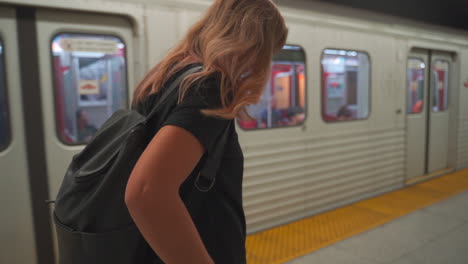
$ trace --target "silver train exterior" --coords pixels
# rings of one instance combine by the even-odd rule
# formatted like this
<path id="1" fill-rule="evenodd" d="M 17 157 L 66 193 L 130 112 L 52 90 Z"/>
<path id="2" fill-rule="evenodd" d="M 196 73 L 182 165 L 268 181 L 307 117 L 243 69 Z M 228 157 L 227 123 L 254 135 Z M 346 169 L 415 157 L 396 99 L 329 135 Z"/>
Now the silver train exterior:
<path id="1" fill-rule="evenodd" d="M 397 24 L 393 18 L 364 11 L 304 1 L 279 1 L 290 30 L 288 44 L 303 51 L 301 74 L 303 119 L 295 125 L 269 129 L 244 129 L 238 125 L 238 132 L 245 156 L 244 203 L 249 233 L 285 223 L 406 186 L 416 182 L 468 167 L 468 32 L 401 20 Z M 4 84 L 6 102 L 3 107 L 8 117 L 2 126 L 9 131 L 8 141 L 0 151 L 0 194 L 1 208 L 0 241 L 0 263 L 49 263 L 54 257 L 53 229 L 50 219 L 50 207 L 43 202 L 55 197 L 65 170 L 72 156 L 83 148 L 83 144 L 68 144 L 59 130 L 58 113 L 70 106 L 68 102 L 57 103 L 56 84 L 57 65 L 51 54 L 64 51 L 54 46 L 56 38 L 66 34 L 114 36 L 124 48 L 125 56 L 120 56 L 121 73 L 126 76 L 122 106 L 128 106 L 134 86 L 147 70 L 165 55 L 207 7 L 211 1 L 173 0 L 133 0 L 123 1 L 0 0 L 0 44 L 5 73 Z M 344 80 L 335 73 L 336 83 L 323 81 L 330 72 L 327 58 L 337 61 L 357 53 L 366 55 L 364 74 L 358 73 L 358 79 L 368 82 L 353 104 L 365 104 L 364 112 L 358 120 L 343 121 L 326 118 L 324 103 L 331 104 L 328 84 L 338 89 Z M 421 108 L 415 110 L 409 96 L 416 91 L 420 92 Z M 78 101 L 86 97 L 85 89 L 94 83 L 80 83 Z M 434 98 L 445 101 L 445 106 L 440 109 Z M 420 76 L 413 79 L 412 70 L 419 71 Z M 271 126 L 271 108 L 267 126 Z M 110 75 L 97 81 L 106 82 Z M 36 54 L 37 58 L 29 57 L 25 54 Z M 23 76 L 32 71 L 32 76 Z M 94 118 L 90 109 L 90 119 Z"/>

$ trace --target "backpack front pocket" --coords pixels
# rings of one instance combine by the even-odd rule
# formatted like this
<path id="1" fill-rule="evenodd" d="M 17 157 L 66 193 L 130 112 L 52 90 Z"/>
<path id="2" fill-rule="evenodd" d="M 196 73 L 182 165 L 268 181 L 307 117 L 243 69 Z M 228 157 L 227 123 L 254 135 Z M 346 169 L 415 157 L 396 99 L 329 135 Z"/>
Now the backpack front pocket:
<path id="1" fill-rule="evenodd" d="M 59 259 L 59 264 L 126 264 L 149 263 L 156 263 L 157 258 L 142 236 L 135 224 L 114 231 L 101 233 L 80 232 L 61 223 L 58 218 L 54 215 L 59 249 L 60 254 Z"/>

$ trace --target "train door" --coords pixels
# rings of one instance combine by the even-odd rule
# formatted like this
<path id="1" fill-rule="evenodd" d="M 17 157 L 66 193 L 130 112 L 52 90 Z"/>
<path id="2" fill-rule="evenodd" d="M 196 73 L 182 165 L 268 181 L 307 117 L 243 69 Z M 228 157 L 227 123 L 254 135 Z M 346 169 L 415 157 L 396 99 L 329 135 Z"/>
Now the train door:
<path id="1" fill-rule="evenodd" d="M 26 147 L 23 116 L 20 74 L 16 11 L 15 8 L 0 6 L 0 171 L 0 197 L 1 205 L 0 248 L 0 263 L 28 263 L 35 264 L 37 259 L 34 238 L 33 215 L 31 203 L 30 185 L 28 177 L 28 165 L 26 153 Z"/>
<path id="2" fill-rule="evenodd" d="M 407 131 L 406 135 L 407 149 L 407 164 L 406 168 L 407 180 L 413 180 L 426 175 L 436 174 L 448 168 L 449 130 L 449 117 L 450 113 L 448 96 L 452 87 L 450 80 L 451 57 L 447 54 L 425 50 L 412 50 L 407 62 L 407 81 L 406 86 L 407 110 Z"/>
<path id="3" fill-rule="evenodd" d="M 43 153 L 36 153 L 41 156 L 45 165 L 44 179 L 47 183 L 47 189 L 41 194 L 48 196 L 40 199 L 55 199 L 66 169 L 73 156 L 82 149 L 108 117 L 116 110 L 129 107 L 131 98 L 130 84 L 134 84 L 133 77 L 133 41 L 132 25 L 127 18 L 104 14 L 75 12 L 59 10 L 39 9 L 34 9 L 33 18 L 36 26 L 32 30 L 35 37 L 30 39 L 30 43 L 35 43 L 37 48 L 38 89 L 40 93 L 39 115 L 41 115 L 42 123 L 37 129 L 43 131 Z M 50 222 L 47 230 L 52 233 Z M 49 247 L 52 252 L 52 242 Z"/>
<path id="4" fill-rule="evenodd" d="M 450 55 L 438 52 L 431 52 L 431 59 L 429 80 L 430 84 L 429 89 L 429 98 L 428 111 L 430 111 L 430 115 L 428 127 L 428 134 L 427 173 L 433 173 L 448 168 L 449 125 L 449 117 L 450 113 L 449 104 L 449 97 L 450 89 L 456 87 L 450 82 L 451 66 L 451 59 Z"/>

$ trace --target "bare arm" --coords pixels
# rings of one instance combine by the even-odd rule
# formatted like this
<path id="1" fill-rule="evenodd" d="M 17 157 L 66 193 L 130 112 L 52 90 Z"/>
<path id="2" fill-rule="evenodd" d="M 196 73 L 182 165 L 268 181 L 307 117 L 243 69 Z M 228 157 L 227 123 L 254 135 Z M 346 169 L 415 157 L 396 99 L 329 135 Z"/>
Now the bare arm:
<path id="1" fill-rule="evenodd" d="M 131 215 L 142 234 L 153 249 L 166 264 L 183 264 L 190 263 L 199 264 L 214 263 L 203 244 L 195 226 L 188 212 L 179 195 L 179 187 L 192 171 L 203 154 L 204 149 L 198 139 L 189 132 L 176 126 L 165 126 L 156 134 L 138 161 L 129 179 L 126 190 L 125 201 Z"/>

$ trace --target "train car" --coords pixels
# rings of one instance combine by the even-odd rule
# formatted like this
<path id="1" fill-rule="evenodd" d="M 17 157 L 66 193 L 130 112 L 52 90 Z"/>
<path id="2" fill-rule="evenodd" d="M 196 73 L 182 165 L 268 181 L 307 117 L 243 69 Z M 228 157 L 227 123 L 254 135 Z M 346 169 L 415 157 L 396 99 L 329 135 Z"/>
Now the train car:
<path id="1" fill-rule="evenodd" d="M 400 20 L 364 11 L 312 2 L 289 0 L 278 2 L 291 31 L 286 45 L 274 58 L 271 78 L 259 103 L 248 107 L 253 120 L 237 121 L 237 129 L 245 157 L 244 203 L 249 233 L 282 224 L 464 168 L 468 167 L 468 33 L 464 31 Z M 160 60 L 210 4 L 209 0 L 73 0 L 0 0 L 0 182 L 1 219 L 0 232 L 0 263 L 50 264 L 55 262 L 54 233 L 50 213 L 53 206 L 44 201 L 54 199 L 66 169 L 73 155 L 80 151 L 96 130 L 116 109 L 129 107 L 135 85 L 147 70 Z"/>

